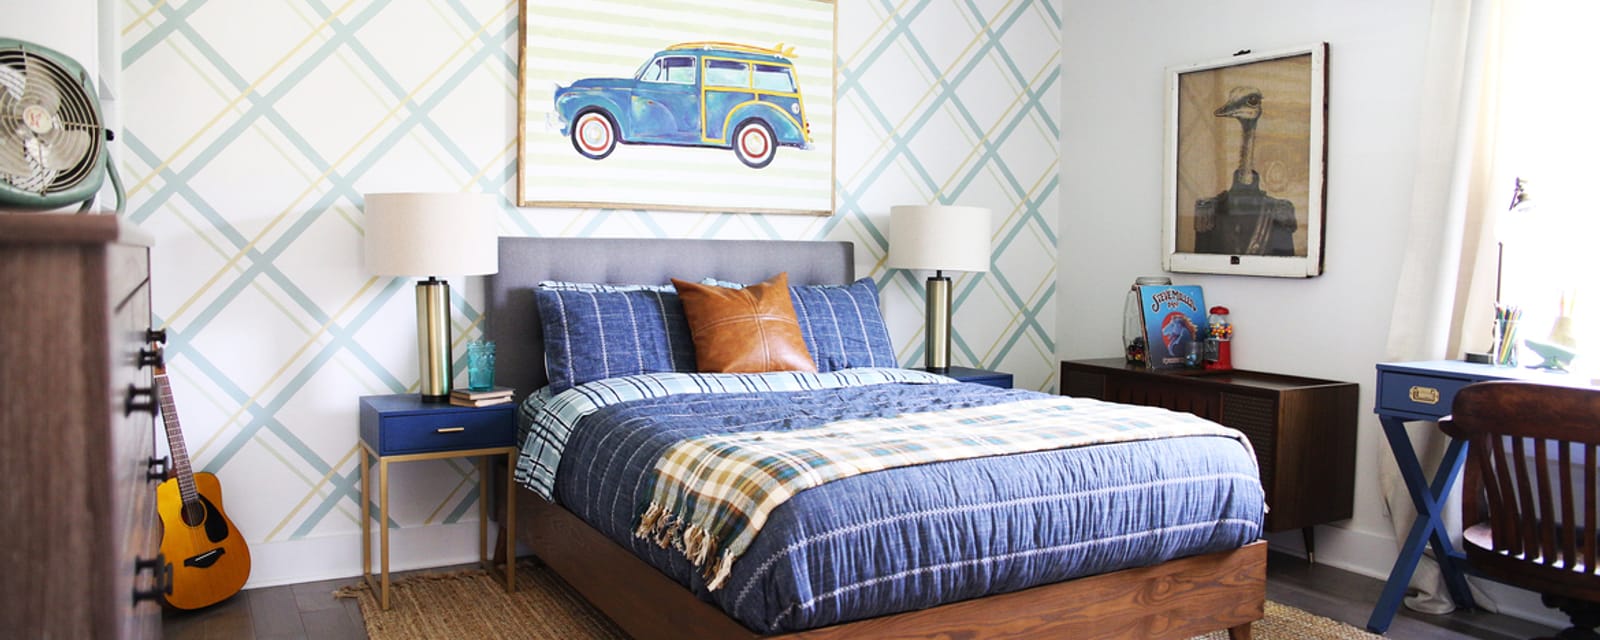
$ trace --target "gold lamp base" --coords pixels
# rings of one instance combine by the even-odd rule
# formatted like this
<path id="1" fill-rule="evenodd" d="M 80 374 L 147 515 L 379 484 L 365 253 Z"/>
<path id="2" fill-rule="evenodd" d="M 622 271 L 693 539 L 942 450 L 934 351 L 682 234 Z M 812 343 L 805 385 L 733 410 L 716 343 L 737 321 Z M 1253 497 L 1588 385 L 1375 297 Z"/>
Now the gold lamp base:
<path id="1" fill-rule="evenodd" d="M 951 313 L 951 279 L 938 272 L 933 276 L 929 277 L 926 282 L 925 310 L 926 314 L 926 332 L 925 353 L 926 369 L 936 373 L 947 373 L 950 365 L 949 360 L 951 345 L 950 321 Z"/>
<path id="2" fill-rule="evenodd" d="M 416 285 L 420 387 L 421 399 L 425 402 L 447 402 L 453 377 L 451 357 L 452 333 L 450 321 L 450 299 L 448 282 L 431 277 L 426 281 L 419 281 Z"/>

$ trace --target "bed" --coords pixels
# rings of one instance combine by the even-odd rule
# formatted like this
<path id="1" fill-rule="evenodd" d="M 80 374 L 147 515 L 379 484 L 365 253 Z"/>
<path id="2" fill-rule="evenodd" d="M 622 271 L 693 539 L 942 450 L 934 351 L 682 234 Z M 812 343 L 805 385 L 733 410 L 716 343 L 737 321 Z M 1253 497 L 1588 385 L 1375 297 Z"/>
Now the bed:
<path id="1" fill-rule="evenodd" d="M 587 505 L 549 499 L 525 486 L 514 495 L 519 541 L 601 611 L 635 638 L 660 638 L 1063 637 L 1183 638 L 1225 628 L 1232 638 L 1249 638 L 1251 623 L 1264 615 L 1266 547 L 1254 534 L 1221 548 L 1138 566 L 1021 588 L 1000 579 L 983 594 L 964 593 L 932 602 L 914 592 L 896 607 L 907 610 L 859 619 L 861 611 L 822 610 L 810 618 L 751 623 L 762 615 L 731 604 L 743 576 L 736 568 L 729 587 L 711 595 L 702 579 L 630 540 Z M 499 272 L 488 280 L 486 337 L 496 342 L 498 381 L 517 390 L 519 402 L 549 382 L 545 368 L 545 345 L 535 292 L 541 281 L 663 284 L 669 277 L 755 283 L 783 270 L 794 285 L 846 284 L 854 281 L 854 250 L 847 242 L 501 238 Z M 829 500 L 843 500 L 824 490 L 863 479 L 860 475 L 794 496 L 796 517 L 804 525 L 805 509 L 826 509 Z M 926 473 L 973 462 L 944 462 L 871 474 Z M 928 582 L 922 591 L 936 593 L 948 587 Z M 1166 455 L 1156 450 L 1139 452 L 1139 459 Z M 767 538 L 760 536 L 751 547 L 753 554 Z M 568 478 L 583 478 L 580 472 L 564 469 Z M 914 478 L 911 483 L 938 482 L 936 478 Z M 1238 509 L 1251 509 L 1246 495 Z M 766 594 L 769 599 L 794 596 Z"/>

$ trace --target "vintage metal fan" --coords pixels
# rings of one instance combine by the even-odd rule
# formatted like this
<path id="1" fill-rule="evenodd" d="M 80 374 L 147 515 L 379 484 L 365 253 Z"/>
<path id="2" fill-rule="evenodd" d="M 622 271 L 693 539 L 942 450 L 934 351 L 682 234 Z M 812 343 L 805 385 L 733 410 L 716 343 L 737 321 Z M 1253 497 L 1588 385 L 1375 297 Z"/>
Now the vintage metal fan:
<path id="1" fill-rule="evenodd" d="M 0 207 L 50 209 L 81 203 L 80 210 L 89 210 L 108 173 L 116 192 L 116 211 L 123 209 L 123 190 L 105 147 L 113 135 L 105 128 L 91 78 L 77 62 L 48 48 L 14 39 L 0 38 Z"/>

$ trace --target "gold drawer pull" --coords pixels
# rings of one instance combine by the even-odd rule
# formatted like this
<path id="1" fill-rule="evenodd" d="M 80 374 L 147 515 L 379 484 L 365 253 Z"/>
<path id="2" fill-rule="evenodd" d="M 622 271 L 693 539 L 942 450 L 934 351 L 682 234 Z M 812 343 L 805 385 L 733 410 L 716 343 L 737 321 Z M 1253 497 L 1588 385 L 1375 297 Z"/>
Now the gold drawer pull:
<path id="1" fill-rule="evenodd" d="M 1440 393 L 1437 388 L 1418 386 L 1412 386 L 1409 390 L 1409 396 L 1411 401 L 1419 403 L 1433 405 L 1438 403 L 1440 399 Z"/>
<path id="2" fill-rule="evenodd" d="M 436 429 L 436 433 L 453 433 L 465 431 L 464 427 L 456 426 L 458 427 L 452 427 L 440 428 Z"/>

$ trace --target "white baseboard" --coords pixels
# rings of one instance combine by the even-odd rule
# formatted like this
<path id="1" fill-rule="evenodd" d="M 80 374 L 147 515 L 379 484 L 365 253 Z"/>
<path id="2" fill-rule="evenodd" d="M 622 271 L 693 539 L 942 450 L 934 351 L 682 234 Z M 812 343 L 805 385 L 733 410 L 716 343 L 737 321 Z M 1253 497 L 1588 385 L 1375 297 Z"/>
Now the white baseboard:
<path id="1" fill-rule="evenodd" d="M 244 588 L 249 589 L 357 576 L 361 574 L 361 535 L 356 534 L 250 544 L 251 575 Z M 477 562 L 479 525 L 475 522 L 396 529 L 390 531 L 390 572 Z M 372 572 L 381 571 L 378 551 L 378 534 L 374 530 L 372 548 Z M 496 542 L 495 527 L 491 524 L 489 539 L 491 557 Z"/>
<path id="2" fill-rule="evenodd" d="M 1380 580 L 1386 580 L 1398 555 L 1398 549 L 1394 539 L 1384 534 L 1322 525 L 1316 529 L 1316 562 Z M 1537 593 L 1514 587 L 1485 580 L 1475 582 L 1496 601 L 1501 614 L 1564 629 L 1568 621 L 1557 611 L 1543 606 Z M 1300 531 L 1284 531 L 1266 534 L 1270 548 L 1302 557 L 1306 556 Z"/>

